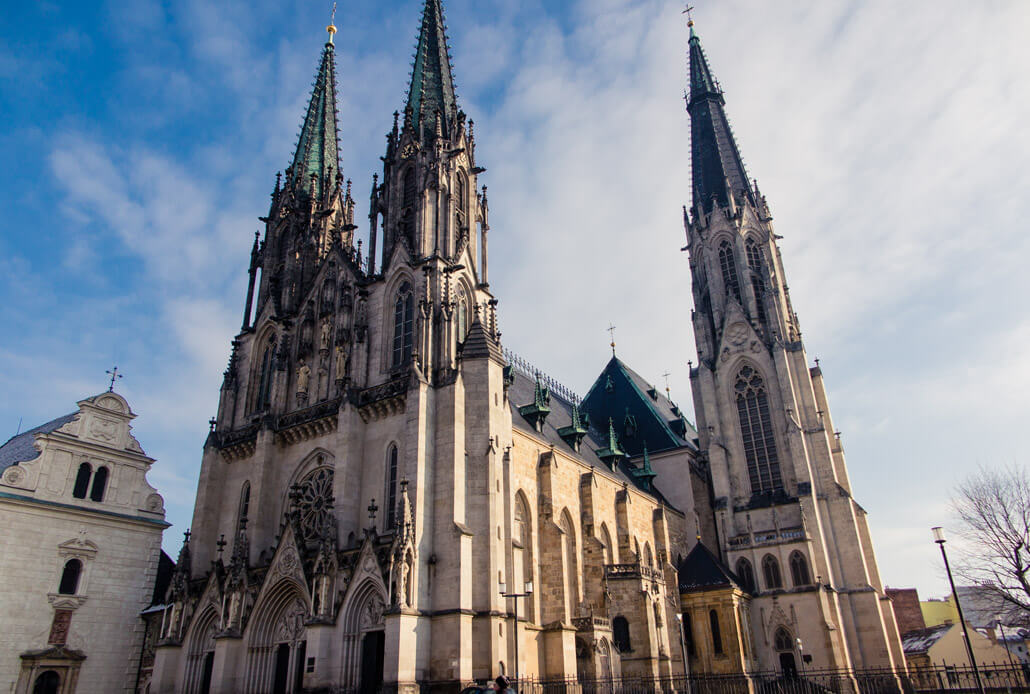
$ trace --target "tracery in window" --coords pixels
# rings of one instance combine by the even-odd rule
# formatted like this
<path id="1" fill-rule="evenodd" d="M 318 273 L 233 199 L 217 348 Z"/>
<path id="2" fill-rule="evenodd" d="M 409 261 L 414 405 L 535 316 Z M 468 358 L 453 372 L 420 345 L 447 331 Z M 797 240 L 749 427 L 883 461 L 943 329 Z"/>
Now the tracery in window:
<path id="1" fill-rule="evenodd" d="M 730 243 L 724 240 L 720 243 L 718 251 L 721 271 L 724 285 L 727 292 L 736 298 L 737 302 L 742 304 L 739 277 L 737 271 L 732 247 Z"/>
<path id="2" fill-rule="evenodd" d="M 458 342 L 464 342 L 468 333 L 468 300 L 464 288 L 459 288 L 458 292 L 457 309 L 457 338 Z"/>
<path id="3" fill-rule="evenodd" d="M 735 385 L 735 392 L 739 419 L 752 494 L 782 491 L 783 487 L 775 439 L 772 426 L 767 393 L 761 376 L 753 367 L 745 366 L 738 373 Z"/>
<path id="4" fill-rule="evenodd" d="M 413 343 L 414 315 L 414 299 L 410 284 L 406 282 L 400 287 L 395 303 L 394 326 L 392 352 L 392 364 L 394 368 L 402 366 L 410 361 Z"/>
<path id="5" fill-rule="evenodd" d="M 782 587 L 782 582 L 779 564 L 777 559 L 773 555 L 768 554 L 763 558 L 762 565 L 763 573 L 765 584 L 768 589 L 777 589 Z"/>
<path id="6" fill-rule="evenodd" d="M 807 562 L 803 554 L 799 551 L 794 550 L 791 554 L 789 559 L 793 584 L 796 586 L 805 586 L 811 583 Z"/>
<path id="7" fill-rule="evenodd" d="M 310 542 L 317 539 L 332 509 L 334 473 L 332 469 L 323 467 L 315 470 L 308 474 L 292 491 L 291 510 L 298 514 L 303 542 Z"/>
<path id="8" fill-rule="evenodd" d="M 766 289 L 764 277 L 764 266 L 761 253 L 756 243 L 752 240 L 748 240 L 746 247 L 747 259 L 749 267 L 751 271 L 751 283 L 756 303 L 757 313 L 757 318 L 762 324 L 766 323 L 766 315 L 764 297 Z"/>
<path id="9" fill-rule="evenodd" d="M 741 587 L 750 592 L 754 592 L 756 587 L 754 574 L 752 565 L 747 559 L 742 557 L 738 561 L 736 565 L 736 574 L 741 583 Z"/>
<path id="10" fill-rule="evenodd" d="M 774 646 L 777 651 L 793 651 L 794 647 L 794 641 L 789 632 L 783 627 L 778 627 L 774 636 Z"/>
<path id="11" fill-rule="evenodd" d="M 250 491 L 250 484 L 247 480 L 243 485 L 241 492 L 238 513 L 238 525 L 242 525 L 246 522 L 249 513 Z"/>

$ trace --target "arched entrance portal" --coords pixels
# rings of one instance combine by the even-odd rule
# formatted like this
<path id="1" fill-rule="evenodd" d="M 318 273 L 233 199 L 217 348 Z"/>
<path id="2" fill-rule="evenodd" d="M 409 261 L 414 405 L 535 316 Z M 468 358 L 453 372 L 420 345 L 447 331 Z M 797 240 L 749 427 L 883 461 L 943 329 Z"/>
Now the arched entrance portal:
<path id="1" fill-rule="evenodd" d="M 343 610 L 343 687 L 359 690 L 363 694 L 370 694 L 380 690 L 384 681 L 384 667 L 385 633 L 384 629 L 385 591 L 380 583 L 369 578 L 353 592 Z"/>
<path id="2" fill-rule="evenodd" d="M 251 693 L 270 692 L 277 694 L 293 694 L 301 690 L 303 682 L 304 657 L 306 646 L 304 621 L 308 613 L 307 602 L 298 585 L 287 578 L 274 587 L 255 609 L 248 632 L 248 658 L 246 691 Z"/>
<path id="3" fill-rule="evenodd" d="M 366 632 L 362 640 L 362 654 L 359 693 L 364 694 L 375 694 L 381 688 L 383 680 L 385 641 L 385 634 L 383 630 Z"/>

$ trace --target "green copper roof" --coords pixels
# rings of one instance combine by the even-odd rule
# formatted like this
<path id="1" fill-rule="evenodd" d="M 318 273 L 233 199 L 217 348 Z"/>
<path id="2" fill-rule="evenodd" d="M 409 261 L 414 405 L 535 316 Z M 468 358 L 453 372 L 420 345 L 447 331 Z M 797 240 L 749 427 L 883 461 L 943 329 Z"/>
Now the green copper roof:
<path id="1" fill-rule="evenodd" d="M 289 183 L 297 189 L 314 194 L 316 198 L 320 197 L 325 189 L 331 186 L 333 177 L 340 172 L 339 162 L 334 49 L 332 43 L 327 43 L 323 51 L 321 61 L 293 160 Z M 311 187 L 312 174 L 315 178 L 314 191 Z"/>
<path id="2" fill-rule="evenodd" d="M 437 110 L 442 115 L 441 130 L 448 137 L 452 123 L 457 114 L 457 105 L 441 0 L 426 0 L 416 51 L 407 105 L 416 124 L 422 116 L 422 137 L 431 136 L 435 131 Z"/>

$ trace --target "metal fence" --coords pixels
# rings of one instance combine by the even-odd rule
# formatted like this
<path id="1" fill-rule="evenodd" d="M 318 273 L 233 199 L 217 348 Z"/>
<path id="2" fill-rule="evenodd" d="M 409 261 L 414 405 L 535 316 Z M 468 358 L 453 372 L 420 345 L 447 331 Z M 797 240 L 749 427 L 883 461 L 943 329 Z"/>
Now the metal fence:
<path id="1" fill-rule="evenodd" d="M 697 674 L 668 678 L 625 677 L 606 679 L 564 678 L 524 678 L 513 685 L 518 694 L 833 694 L 912 694 L 936 692 L 978 692 L 976 677 L 971 667 L 942 664 L 905 670 L 807 670 L 789 674 L 781 672 L 757 672 L 725 675 Z M 1030 669 L 1026 664 L 982 664 L 979 669 L 984 691 L 993 693 L 1030 692 Z"/>

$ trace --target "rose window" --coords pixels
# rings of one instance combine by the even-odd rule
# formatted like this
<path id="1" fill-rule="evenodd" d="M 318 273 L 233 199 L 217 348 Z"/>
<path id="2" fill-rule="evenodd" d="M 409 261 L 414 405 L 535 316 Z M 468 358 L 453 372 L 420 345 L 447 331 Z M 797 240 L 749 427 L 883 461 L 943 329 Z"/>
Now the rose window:
<path id="1" fill-rule="evenodd" d="M 293 499 L 292 510 L 296 512 L 299 519 L 300 529 L 305 543 L 317 539 L 332 508 L 334 470 L 327 468 L 320 468 L 307 475 L 297 487 Z"/>

